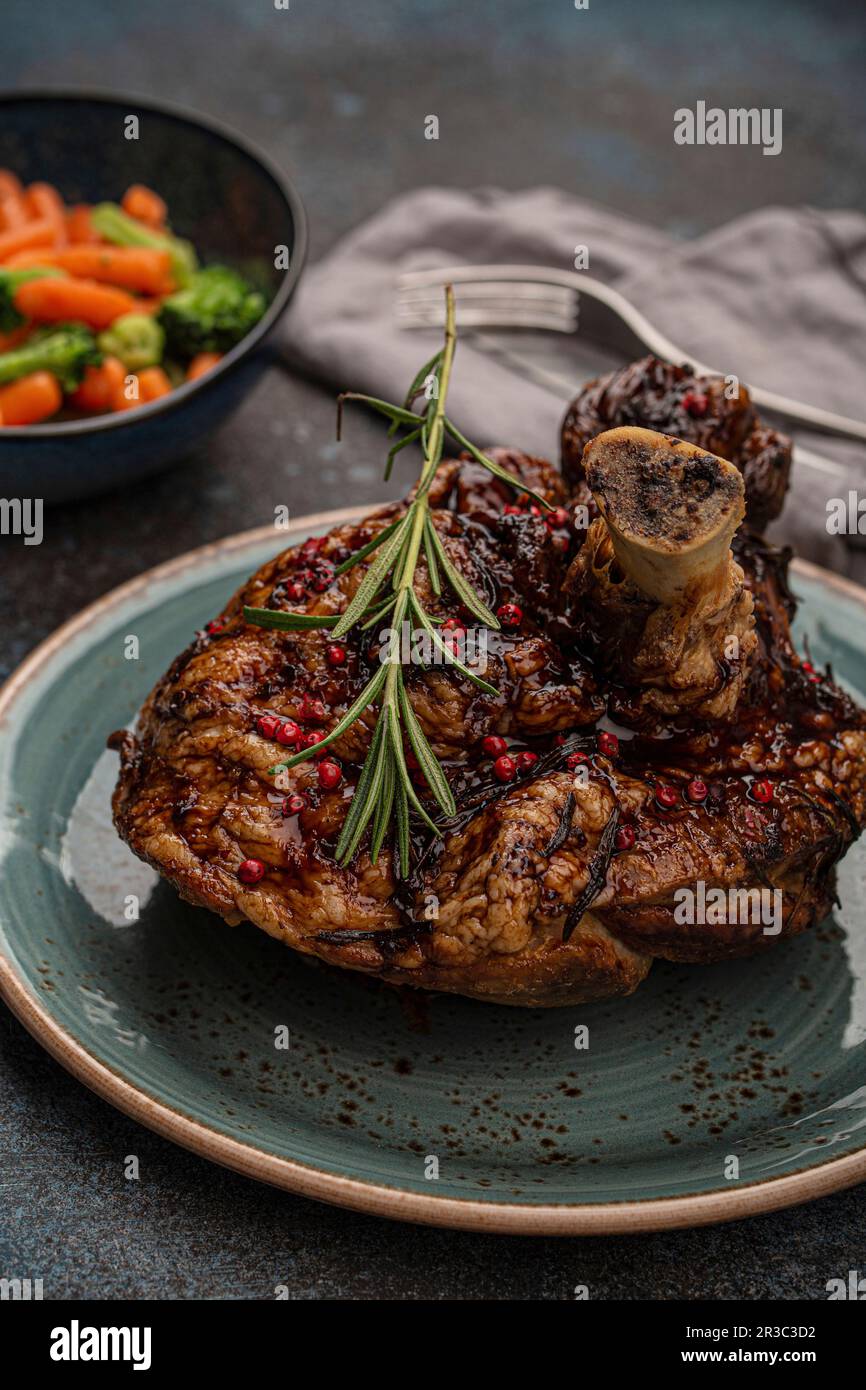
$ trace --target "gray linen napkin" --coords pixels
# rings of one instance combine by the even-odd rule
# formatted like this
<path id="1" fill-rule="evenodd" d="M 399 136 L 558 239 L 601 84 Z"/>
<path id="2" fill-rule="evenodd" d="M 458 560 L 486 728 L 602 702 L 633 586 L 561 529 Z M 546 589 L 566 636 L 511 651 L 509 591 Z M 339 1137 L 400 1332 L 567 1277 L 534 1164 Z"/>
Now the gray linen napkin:
<path id="1" fill-rule="evenodd" d="M 860 418 L 866 414 L 866 217 L 858 213 L 770 207 L 741 217 L 693 241 L 684 241 L 556 189 L 541 188 L 515 193 L 428 188 L 402 196 L 355 230 L 303 277 L 287 325 L 288 352 L 300 366 L 341 389 L 356 389 L 394 400 L 400 399 L 416 367 L 430 355 L 440 334 L 402 330 L 396 314 L 396 280 L 404 270 L 460 263 L 533 263 L 571 269 L 577 245 L 589 247 L 589 274 L 616 286 L 664 333 L 698 359 L 782 394 Z M 523 378 L 512 365 L 463 341 L 449 396 L 449 414 L 480 445 L 508 444 L 557 459 L 559 426 L 568 396 L 570 343 L 562 339 L 562 389 Z M 856 569 L 853 552 L 825 530 L 826 500 L 866 481 L 866 448 L 804 431 L 797 441 L 839 463 L 839 476 L 798 468 L 776 539 L 792 539 L 801 553 L 841 571 Z M 572 370 L 575 392 L 586 375 Z"/>

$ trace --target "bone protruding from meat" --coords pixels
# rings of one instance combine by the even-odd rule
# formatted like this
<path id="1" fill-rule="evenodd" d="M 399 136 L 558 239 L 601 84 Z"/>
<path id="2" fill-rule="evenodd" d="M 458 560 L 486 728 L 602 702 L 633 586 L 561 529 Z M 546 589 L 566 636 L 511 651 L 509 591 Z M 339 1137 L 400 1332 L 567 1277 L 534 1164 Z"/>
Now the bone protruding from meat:
<path id="1" fill-rule="evenodd" d="M 647 429 L 625 426 L 603 432 L 587 445 L 584 456 L 587 480 L 610 534 L 616 556 L 624 573 L 645 596 L 664 605 L 682 602 L 688 593 L 722 587 L 727 569 L 731 540 L 745 513 L 743 480 L 734 465 L 696 446 Z"/>
<path id="2" fill-rule="evenodd" d="M 269 770 L 288 753 L 271 734 L 299 717 L 309 694 L 335 723 L 358 697 L 374 657 L 365 631 L 346 633 L 346 662 L 331 668 L 321 628 L 263 629 L 245 619 L 245 608 L 295 609 L 286 589 L 308 564 L 306 543 L 294 545 L 261 565 L 223 609 L 218 631 L 199 633 L 154 687 L 135 727 L 111 735 L 122 762 L 112 810 L 121 837 L 189 901 L 233 923 L 246 920 L 301 954 L 384 981 L 514 1006 L 569 1006 L 630 994 L 657 958 L 708 963 L 762 950 L 825 915 L 833 900 L 832 865 L 866 820 L 866 715 L 824 675 L 803 670 L 791 644 L 784 558 L 753 534 L 738 550 L 742 566 L 724 554 L 709 588 L 694 581 L 677 602 L 663 603 L 641 591 L 624 570 L 631 556 L 673 536 L 681 553 L 721 543 L 735 513 L 723 498 L 702 502 L 693 534 L 678 540 L 675 531 L 693 476 L 685 468 L 675 493 L 650 524 L 626 507 L 633 453 L 618 480 L 606 467 L 619 456 L 597 447 L 599 493 L 620 541 L 621 564 L 605 516 L 594 518 L 563 577 L 563 552 L 539 515 L 503 512 L 499 484 L 463 461 L 442 464 L 430 516 L 450 562 L 468 584 L 520 606 L 522 628 L 496 636 L 487 674 L 500 693 L 484 697 L 448 666 L 405 666 L 406 701 L 452 784 L 459 810 L 435 838 L 414 827 L 412 876 L 398 884 L 391 846 L 362 842 L 349 865 L 337 864 L 333 851 L 370 747 L 370 710 L 333 745 L 343 768 L 340 788 L 323 788 L 312 760 L 287 768 L 281 786 Z M 700 882 L 731 892 L 761 884 L 782 893 L 782 932 L 769 936 L 751 912 L 719 922 L 681 922 L 677 890 Z M 403 512 L 399 503 L 333 527 L 315 554 L 336 568 Z M 311 584 L 302 610 L 313 620 L 344 610 L 364 579 L 363 560 L 320 594 Z M 562 506 L 566 499 L 550 466 L 512 451 L 503 462 L 523 485 Z M 489 737 L 530 740 L 543 756 L 519 756 L 520 777 L 492 782 Z M 435 594 L 429 567 L 419 564 L 415 596 L 436 616 L 454 612 L 454 594 Z M 624 733 L 618 754 L 592 736 L 604 714 Z M 679 468 L 684 456 L 665 440 L 646 456 Z M 682 790 L 676 809 L 659 796 L 661 782 Z M 572 767 L 570 730 L 591 766 Z M 248 883 L 239 868 L 252 857 L 265 874 Z M 708 729 L 705 722 L 736 717 L 728 730 Z M 590 500 L 583 474 L 575 507 Z M 756 793 L 760 778 L 773 791 L 768 802 Z M 753 593 L 762 628 L 756 649 Z"/>
<path id="3" fill-rule="evenodd" d="M 655 715 L 690 714 L 707 720 L 731 718 L 745 687 L 756 642 L 752 598 L 729 546 L 744 513 L 742 476 L 730 463 L 693 445 L 643 428 L 619 427 L 596 436 L 585 450 L 586 476 L 601 515 L 591 525 L 566 586 L 583 602 L 577 621 L 587 621 L 595 635 L 600 662 L 616 680 L 639 690 L 640 706 Z"/>

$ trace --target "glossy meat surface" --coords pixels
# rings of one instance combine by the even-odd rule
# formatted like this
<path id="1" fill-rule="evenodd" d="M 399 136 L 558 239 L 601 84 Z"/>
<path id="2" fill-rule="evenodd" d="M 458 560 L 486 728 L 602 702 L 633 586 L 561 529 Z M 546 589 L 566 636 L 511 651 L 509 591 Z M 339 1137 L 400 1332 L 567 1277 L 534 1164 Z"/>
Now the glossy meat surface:
<path id="1" fill-rule="evenodd" d="M 556 1005 L 628 994 L 640 984 L 655 957 L 706 962 L 759 951 L 821 919 L 833 899 L 833 867 L 866 820 L 866 720 L 827 676 L 805 667 L 790 645 L 786 558 L 750 534 L 737 537 L 725 629 L 738 633 L 747 649 L 740 664 L 702 655 L 703 627 L 690 626 L 682 649 L 698 653 L 685 681 L 664 641 L 659 613 L 638 593 L 620 592 L 613 610 L 598 573 L 588 580 L 602 536 L 538 515 L 470 461 L 444 462 L 434 492 L 436 526 L 453 562 L 493 604 L 517 603 L 524 616 L 515 632 L 489 633 L 490 697 L 444 668 L 409 668 L 408 684 L 413 707 L 450 779 L 459 809 L 437 840 L 416 826 L 409 881 L 396 881 L 390 850 L 371 863 L 364 842 L 347 868 L 336 866 L 332 852 L 369 742 L 371 719 L 366 717 L 335 745 L 344 777 L 334 790 L 319 787 L 314 761 L 275 778 L 267 770 L 287 752 L 258 725 L 263 715 L 296 720 L 306 730 L 332 727 L 376 668 L 378 634 L 349 634 L 346 662 L 336 669 L 327 662 L 328 631 L 278 632 L 247 625 L 244 604 L 330 613 L 342 611 L 364 573 L 360 565 L 300 603 L 289 597 L 294 577 L 336 565 L 397 515 L 395 506 L 277 556 L 254 575 L 211 626 L 181 654 L 146 702 L 135 731 L 112 736 L 122 758 L 113 811 L 120 835 L 189 899 L 234 923 L 246 918 L 295 949 L 385 980 L 517 1005 Z M 760 921 L 682 924 L 678 919 L 676 892 L 700 882 L 709 888 L 778 890 L 783 909 L 780 932 L 766 935 Z M 567 496 L 562 479 L 547 463 L 503 450 L 502 461 L 559 506 Z M 493 733 L 507 739 L 510 753 L 533 752 L 538 761 L 511 782 L 497 782 L 482 740 Z M 431 613 L 460 613 L 453 594 L 435 598 L 422 562 L 416 580 Z M 252 886 L 238 879 L 239 866 L 251 857 L 263 861 L 265 876 Z M 755 788 L 768 780 L 772 799 L 761 802 Z M 688 790 L 698 780 L 707 794 L 695 803 Z M 287 809 L 293 793 L 304 794 L 303 810 Z"/>
<path id="2" fill-rule="evenodd" d="M 561 442 L 563 475 L 574 488 L 583 481 L 583 449 L 599 432 L 615 426 L 636 425 L 658 430 L 699 446 L 732 462 L 744 476 L 748 523 L 760 531 L 782 511 L 791 465 L 791 440 L 762 424 L 745 387 L 724 378 L 698 378 L 688 365 L 673 365 L 649 356 L 587 383 L 571 403 L 563 423 Z"/>

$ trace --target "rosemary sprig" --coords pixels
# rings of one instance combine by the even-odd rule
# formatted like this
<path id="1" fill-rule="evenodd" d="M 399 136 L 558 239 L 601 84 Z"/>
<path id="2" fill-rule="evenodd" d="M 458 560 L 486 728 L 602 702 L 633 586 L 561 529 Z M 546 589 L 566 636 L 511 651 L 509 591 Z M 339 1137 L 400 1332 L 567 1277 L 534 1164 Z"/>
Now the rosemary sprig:
<path id="1" fill-rule="evenodd" d="M 445 438 L 450 437 L 496 478 L 548 508 L 552 505 L 469 442 L 444 413 L 457 340 L 453 289 L 446 286 L 445 343 L 415 375 L 402 407 L 354 391 L 341 394 L 338 404 L 338 439 L 345 401 L 360 401 L 390 420 L 389 436 L 396 439 L 387 456 L 385 478 L 389 478 L 397 453 L 417 442 L 424 454 L 418 485 L 404 513 L 338 566 L 337 576 L 368 559 L 368 568 L 342 615 L 321 615 L 245 607 L 244 618 L 253 625 L 288 631 L 329 628 L 338 639 L 354 628 L 363 631 L 386 619 L 392 631 L 400 635 L 405 621 L 424 631 L 440 659 L 486 694 L 496 695 L 496 689 L 460 660 L 438 634 L 439 619 L 427 613 L 413 586 L 417 564 L 423 548 L 432 590 L 438 597 L 446 584 L 480 623 L 498 630 L 498 618 L 451 561 L 436 530 L 429 504 L 429 491 L 443 456 Z M 344 866 L 353 857 L 369 825 L 371 861 L 375 863 L 390 826 L 395 828 L 397 872 L 404 878 L 409 874 L 409 832 L 411 811 L 437 836 L 441 832 L 421 802 L 411 780 L 404 749 L 404 735 L 433 798 L 445 818 L 456 815 L 456 806 L 448 780 L 413 710 L 406 688 L 398 640 L 382 653 L 380 667 L 334 728 L 322 740 L 269 769 L 272 775 L 302 763 L 339 739 L 372 705 L 379 708 L 370 746 L 335 850 L 336 859 Z M 422 396 L 427 401 L 422 411 L 414 409 Z"/>

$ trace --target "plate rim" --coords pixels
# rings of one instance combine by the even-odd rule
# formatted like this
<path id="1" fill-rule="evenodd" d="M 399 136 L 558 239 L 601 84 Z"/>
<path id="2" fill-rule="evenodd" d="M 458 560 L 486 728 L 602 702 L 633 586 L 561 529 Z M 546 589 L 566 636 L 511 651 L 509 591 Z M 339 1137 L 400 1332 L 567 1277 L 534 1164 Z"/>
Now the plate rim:
<path id="1" fill-rule="evenodd" d="M 0 947 L 0 997 L 36 1041 L 73 1076 L 129 1117 L 199 1156 L 254 1179 L 301 1196 L 381 1217 L 446 1228 L 519 1235 L 619 1235 L 708 1225 L 775 1211 L 837 1192 L 866 1179 L 866 1143 L 855 1152 L 783 1176 L 767 1178 L 740 1188 L 625 1201 L 563 1205 L 536 1205 L 428 1195 L 334 1173 L 264 1151 L 223 1134 L 149 1094 L 95 1056 L 44 1009 L 37 995 Z M 69 640 L 86 630 L 93 622 L 156 583 L 185 574 L 203 562 L 254 547 L 275 536 L 272 523 L 216 540 L 159 564 L 107 592 L 74 615 L 34 648 L 0 688 L 0 728 L 9 724 L 17 699 Z M 866 589 L 811 562 L 796 559 L 793 570 L 866 607 Z M 305 515 L 293 521 L 284 534 L 286 541 L 297 531 L 340 525 L 368 514 L 375 508 L 366 505 Z"/>

